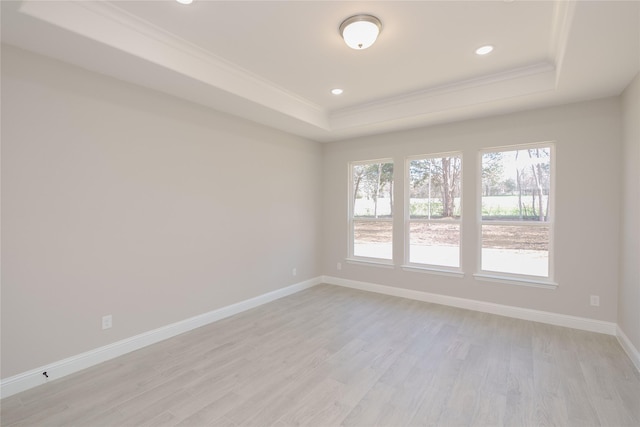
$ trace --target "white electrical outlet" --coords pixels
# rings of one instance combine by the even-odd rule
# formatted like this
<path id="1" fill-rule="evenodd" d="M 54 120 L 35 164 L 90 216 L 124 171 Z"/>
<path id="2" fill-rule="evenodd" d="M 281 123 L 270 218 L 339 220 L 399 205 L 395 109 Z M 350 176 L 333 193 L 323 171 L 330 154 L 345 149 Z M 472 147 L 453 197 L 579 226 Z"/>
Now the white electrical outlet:
<path id="1" fill-rule="evenodd" d="M 342 265 L 339 261 L 337 264 L 337 270 L 341 270 L 342 269 Z"/>
<path id="2" fill-rule="evenodd" d="M 297 275 L 297 270 L 298 269 L 294 268 L 292 270 L 292 275 L 295 276 Z"/>
<path id="3" fill-rule="evenodd" d="M 102 317 L 102 328 L 103 330 L 108 329 L 112 327 L 112 315 L 106 315 Z"/>
<path id="4" fill-rule="evenodd" d="M 590 305 L 593 306 L 599 306 L 600 304 L 600 300 L 599 296 L 595 295 L 591 295 L 590 298 Z"/>

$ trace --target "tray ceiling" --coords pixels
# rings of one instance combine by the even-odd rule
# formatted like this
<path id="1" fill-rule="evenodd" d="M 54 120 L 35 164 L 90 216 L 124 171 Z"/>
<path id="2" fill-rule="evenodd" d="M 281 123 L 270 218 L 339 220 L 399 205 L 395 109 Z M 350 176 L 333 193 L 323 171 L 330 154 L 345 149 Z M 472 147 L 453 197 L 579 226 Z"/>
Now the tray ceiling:
<path id="1" fill-rule="evenodd" d="M 620 94 L 640 68 L 640 2 L 467 1 L 359 2 L 323 1 L 196 1 L 187 6 L 171 1 L 2 1 L 2 41 L 121 79 L 319 141 L 333 141 L 350 137 Z M 359 52 L 346 47 L 337 30 L 342 20 L 357 13 L 370 13 L 381 19 L 384 28 L 377 42 L 370 48 Z M 473 51 L 486 43 L 496 47 L 490 55 L 478 56 Z M 331 95 L 333 87 L 345 90 L 341 96 Z"/>

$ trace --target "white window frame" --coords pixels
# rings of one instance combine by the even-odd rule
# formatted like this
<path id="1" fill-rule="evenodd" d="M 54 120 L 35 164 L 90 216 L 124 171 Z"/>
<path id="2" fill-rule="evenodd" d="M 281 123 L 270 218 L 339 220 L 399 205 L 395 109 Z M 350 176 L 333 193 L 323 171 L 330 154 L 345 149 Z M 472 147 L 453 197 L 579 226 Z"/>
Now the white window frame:
<path id="1" fill-rule="evenodd" d="M 401 267 L 405 270 L 410 271 L 424 272 L 448 276 L 463 277 L 464 275 L 462 268 L 463 264 L 463 253 L 462 249 L 463 233 L 463 224 L 462 220 L 463 212 L 463 193 L 464 171 L 464 157 L 462 151 L 448 152 L 408 156 L 405 160 L 404 185 L 404 263 Z M 460 175 L 460 217 L 457 219 L 411 219 L 410 202 L 410 162 L 414 160 L 439 159 L 444 157 L 459 157 L 461 170 Z M 458 267 L 454 267 L 435 264 L 413 263 L 410 260 L 410 229 L 411 223 L 425 223 L 458 224 L 460 232 L 460 237 L 458 245 L 458 257 L 459 263 Z"/>
<path id="2" fill-rule="evenodd" d="M 395 161 L 391 158 L 375 159 L 349 162 L 348 173 L 348 252 L 347 263 L 370 265 L 392 268 L 394 267 L 393 246 L 394 248 L 394 229 L 393 225 L 394 217 L 394 213 L 392 209 L 391 214 L 391 218 L 358 218 L 357 221 L 386 222 L 390 222 L 392 229 L 392 237 L 391 241 L 392 249 L 392 259 L 358 256 L 354 255 L 354 246 L 355 242 L 354 231 L 354 212 L 355 200 L 353 176 L 353 170 L 355 165 L 362 165 L 382 163 L 390 163 L 394 165 L 394 182 L 396 173 Z"/>
<path id="3" fill-rule="evenodd" d="M 554 268 L 555 200 L 555 182 L 557 173 L 555 161 L 556 153 L 554 140 L 536 143 L 522 144 L 486 148 L 479 151 L 478 156 L 477 184 L 476 188 L 477 194 L 477 268 L 478 272 L 473 275 L 477 280 L 550 289 L 556 289 L 558 285 L 554 280 Z M 484 154 L 494 152 L 502 152 L 533 149 L 536 148 L 550 148 L 550 186 L 548 199 L 549 209 L 547 222 L 508 220 L 510 221 L 488 220 L 482 220 L 482 197 L 483 193 L 482 182 L 482 162 Z M 548 277 L 485 270 L 482 269 L 482 225 L 528 226 L 535 227 L 549 227 Z"/>

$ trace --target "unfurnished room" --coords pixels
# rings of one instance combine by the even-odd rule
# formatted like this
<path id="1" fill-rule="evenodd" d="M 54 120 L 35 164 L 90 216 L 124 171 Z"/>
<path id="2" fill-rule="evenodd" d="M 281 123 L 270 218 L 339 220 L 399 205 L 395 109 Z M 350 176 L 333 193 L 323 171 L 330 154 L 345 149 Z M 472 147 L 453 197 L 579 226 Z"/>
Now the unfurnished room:
<path id="1" fill-rule="evenodd" d="M 531 426 L 640 426 L 640 1 L 217 1 L 213 0 L 73 1 L 1 0 L 1 190 L 0 425 L 5 426 Z"/>

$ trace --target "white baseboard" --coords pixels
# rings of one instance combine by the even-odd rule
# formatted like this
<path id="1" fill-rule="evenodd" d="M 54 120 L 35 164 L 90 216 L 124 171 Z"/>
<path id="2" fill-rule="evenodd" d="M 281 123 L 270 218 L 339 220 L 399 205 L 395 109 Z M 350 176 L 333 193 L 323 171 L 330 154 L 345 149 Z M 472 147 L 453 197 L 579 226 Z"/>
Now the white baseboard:
<path id="1" fill-rule="evenodd" d="M 324 283 L 399 297 L 444 305 L 515 318 L 588 331 L 602 333 L 610 335 L 616 335 L 617 327 L 615 323 L 555 313 L 498 304 L 450 296 L 382 285 L 328 276 L 322 276 L 322 282 Z"/>
<path id="2" fill-rule="evenodd" d="M 59 361 L 10 377 L 0 381 L 0 396 L 4 398 L 87 368 L 200 327 L 323 283 L 393 296 L 450 306 L 509 317 L 617 336 L 618 340 L 636 367 L 640 371 L 640 354 L 624 333 L 615 323 L 486 302 L 370 283 L 328 276 L 320 276 L 234 304 L 153 330 Z M 41 374 L 46 371 L 49 376 L 48 380 Z"/>
<path id="3" fill-rule="evenodd" d="M 29 389 L 50 381 L 63 377 L 125 354 L 214 322 L 309 288 L 321 283 L 321 277 L 317 277 L 224 307 L 150 331 L 56 362 L 4 379 L 0 383 L 0 397 L 4 398 Z M 46 371 L 49 377 L 47 379 L 42 373 Z"/>
<path id="4" fill-rule="evenodd" d="M 620 344 L 627 354 L 638 371 L 640 372 L 640 352 L 633 344 L 618 325 L 616 336 Z"/>

